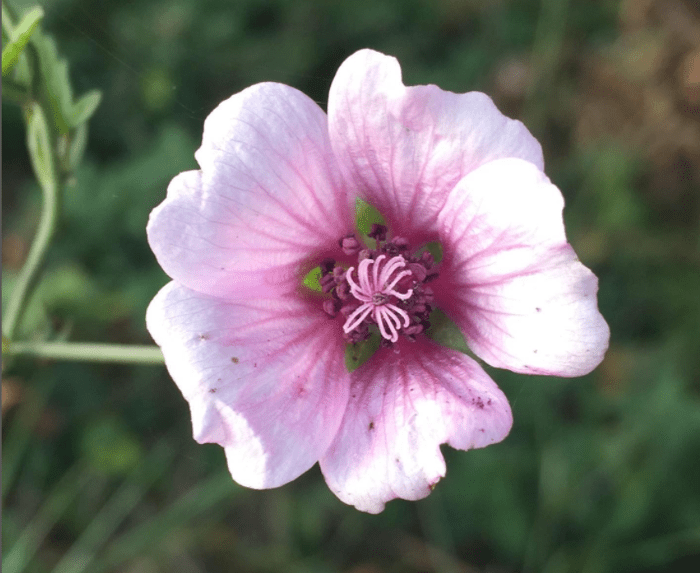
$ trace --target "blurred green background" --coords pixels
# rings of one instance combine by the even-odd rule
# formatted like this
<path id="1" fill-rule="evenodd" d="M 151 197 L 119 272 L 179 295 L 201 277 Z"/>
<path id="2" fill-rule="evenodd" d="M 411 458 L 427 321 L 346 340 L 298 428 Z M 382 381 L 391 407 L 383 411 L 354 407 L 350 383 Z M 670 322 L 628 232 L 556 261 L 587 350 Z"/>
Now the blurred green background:
<path id="1" fill-rule="evenodd" d="M 339 64 L 356 49 L 370 47 L 399 57 L 406 84 L 435 83 L 454 92 L 477 90 L 488 92 L 506 114 L 523 120 L 544 146 L 548 174 L 566 196 L 566 230 L 580 257 L 600 278 L 599 304 L 612 329 L 611 347 L 603 364 L 590 376 L 569 381 L 488 370 L 511 400 L 515 421 L 510 437 L 497 446 L 465 453 L 444 448 L 449 472 L 429 498 L 418 502 L 393 501 L 376 517 L 343 505 L 329 492 L 317 467 L 289 485 L 270 491 L 244 490 L 230 481 L 220 447 L 193 443 L 187 406 L 163 367 L 97 365 L 21 360 L 3 372 L 3 560 L 26 572 L 361 572 L 695 572 L 700 566 L 700 10 L 693 0 L 232 0 L 45 0 L 43 29 L 55 37 L 60 53 L 68 59 L 75 93 L 101 89 L 104 100 L 91 121 L 87 156 L 65 192 L 61 222 L 39 286 L 21 328 L 24 337 L 52 335 L 79 341 L 151 343 L 144 324 L 145 306 L 167 280 L 147 246 L 144 229 L 150 210 L 163 199 L 168 182 L 178 172 L 193 168 L 204 119 L 219 101 L 255 82 L 272 80 L 298 87 L 325 108 L 329 85 Z M 20 108 L 2 102 L 3 295 L 23 262 L 37 223 L 41 197 L 30 168 Z M 14 2 L 18 12 L 34 3 Z"/>

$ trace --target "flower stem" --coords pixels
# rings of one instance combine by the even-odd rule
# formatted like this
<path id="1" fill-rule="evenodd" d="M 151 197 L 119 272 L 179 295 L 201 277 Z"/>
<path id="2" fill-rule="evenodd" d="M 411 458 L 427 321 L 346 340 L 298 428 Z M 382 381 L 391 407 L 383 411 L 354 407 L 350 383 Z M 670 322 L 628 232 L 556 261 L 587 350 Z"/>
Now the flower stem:
<path id="1" fill-rule="evenodd" d="M 160 348 L 148 345 L 125 345 L 90 343 L 52 342 L 38 342 L 18 341 L 12 343 L 10 347 L 11 354 L 15 356 L 29 356 L 36 358 L 73 361 L 132 364 L 149 364 L 156 365 L 165 364 Z"/>
<path id="2" fill-rule="evenodd" d="M 20 272 L 10 297 L 2 322 L 3 335 L 11 340 L 18 326 L 28 297 L 38 278 L 38 273 L 55 230 L 58 217 L 59 204 L 58 197 L 58 184 L 55 178 L 48 187 L 43 189 L 43 200 L 41 216 L 37 232 L 28 254 L 27 259 Z"/>

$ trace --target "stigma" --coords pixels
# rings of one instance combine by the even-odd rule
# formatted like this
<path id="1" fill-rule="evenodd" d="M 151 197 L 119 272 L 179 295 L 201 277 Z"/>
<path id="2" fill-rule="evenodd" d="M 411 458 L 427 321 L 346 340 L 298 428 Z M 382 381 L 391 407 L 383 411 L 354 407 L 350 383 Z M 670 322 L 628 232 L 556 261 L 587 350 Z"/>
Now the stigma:
<path id="1" fill-rule="evenodd" d="M 410 326 L 410 317 L 405 311 L 391 302 L 394 298 L 405 301 L 413 295 L 413 288 L 402 293 L 396 290 L 396 286 L 403 278 L 412 274 L 410 270 L 398 271 L 407 265 L 403 256 L 399 255 L 390 259 L 385 263 L 386 255 L 381 254 L 375 260 L 365 259 L 359 263 L 357 271 L 358 281 L 354 280 L 352 276 L 354 266 L 349 268 L 346 275 L 351 294 L 362 304 L 349 315 L 343 327 L 345 334 L 350 333 L 358 326 L 371 314 L 378 327 L 382 337 L 393 343 L 398 340 L 398 329 Z"/>

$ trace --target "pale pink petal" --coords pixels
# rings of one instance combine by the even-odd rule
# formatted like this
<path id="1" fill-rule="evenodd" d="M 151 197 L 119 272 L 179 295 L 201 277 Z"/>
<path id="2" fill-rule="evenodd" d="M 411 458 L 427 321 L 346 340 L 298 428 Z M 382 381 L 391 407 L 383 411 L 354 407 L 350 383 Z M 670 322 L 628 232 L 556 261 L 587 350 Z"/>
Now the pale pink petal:
<path id="1" fill-rule="evenodd" d="M 403 86 L 400 65 L 394 58 L 369 50 L 361 50 L 348 58 L 340 67 L 330 89 L 328 106 L 329 126 L 333 148 L 350 187 L 386 216 L 395 235 L 434 238 L 437 212 L 441 209 L 454 185 L 470 171 L 493 159 L 509 157 L 522 158 L 543 167 L 541 146 L 519 121 L 510 120 L 500 113 L 487 95 L 476 92 L 460 94 L 444 91 L 434 85 L 407 87 Z"/>
<path id="2" fill-rule="evenodd" d="M 304 265 L 327 254 L 326 249 L 338 248 L 338 239 L 353 228 L 351 205 L 338 175 L 329 141 L 326 115 L 311 99 L 293 88 L 279 84 L 267 83 L 252 86 L 223 102 L 206 118 L 202 145 L 195 155 L 202 171 L 182 173 L 171 182 L 166 200 L 152 212 L 148 227 L 149 242 L 160 264 L 173 279 L 196 291 L 217 296 L 226 296 L 255 284 L 261 287 L 299 280 Z"/>
<path id="3" fill-rule="evenodd" d="M 597 280 L 591 271 L 581 264 L 566 239 L 562 218 L 563 200 L 561 193 L 535 165 L 516 159 L 505 159 L 489 163 L 472 172 L 455 187 L 439 217 L 440 234 L 444 255 L 440 278 L 435 285 L 436 303 L 461 327 L 471 349 L 489 364 L 518 372 L 568 376 L 578 376 L 588 373 L 600 363 L 608 345 L 609 329 L 597 306 Z"/>
<path id="4" fill-rule="evenodd" d="M 425 497 L 445 474 L 445 464 L 439 445 L 445 443 L 462 450 L 484 447 L 504 439 L 512 426 L 512 415 L 506 397 L 476 362 L 466 356 L 423 339 L 413 343 L 401 339 L 394 349 L 380 349 L 372 359 L 353 373 L 351 396 L 346 413 L 336 439 L 320 462 L 322 471 L 331 490 L 343 501 L 371 514 L 382 511 L 386 502 L 395 498 L 413 500 Z"/>
<path id="5" fill-rule="evenodd" d="M 231 474 L 238 483 L 253 488 L 275 487 L 294 479 L 311 467 L 328 448 L 340 423 L 347 403 L 350 377 L 345 368 L 340 324 L 323 316 L 323 312 L 296 296 L 228 302 L 202 295 L 171 282 L 162 289 L 150 304 L 147 315 L 147 328 L 163 351 L 169 372 L 190 405 L 195 440 L 217 443 L 225 448 Z"/>

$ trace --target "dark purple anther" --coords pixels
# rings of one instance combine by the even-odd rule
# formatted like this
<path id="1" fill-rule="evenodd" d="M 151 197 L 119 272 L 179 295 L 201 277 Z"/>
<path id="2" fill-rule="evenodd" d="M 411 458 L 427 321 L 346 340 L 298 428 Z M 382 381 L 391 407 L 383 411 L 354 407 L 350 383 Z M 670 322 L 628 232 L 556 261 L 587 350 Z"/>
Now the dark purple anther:
<path id="1" fill-rule="evenodd" d="M 350 288 L 347 282 L 341 282 L 336 288 L 335 293 L 340 300 L 343 301 L 347 299 L 347 298 L 351 296 Z"/>
<path id="2" fill-rule="evenodd" d="M 340 308 L 340 301 L 333 299 L 328 299 L 323 302 L 323 309 L 330 317 L 334 317 L 337 315 Z"/>
<path id="3" fill-rule="evenodd" d="M 333 269 L 333 273 L 332 273 L 334 281 L 338 284 L 344 281 L 346 270 L 346 269 L 337 266 Z"/>
<path id="4" fill-rule="evenodd" d="M 351 256 L 357 254 L 361 250 L 362 246 L 360 242 L 357 239 L 354 234 L 350 234 L 342 238 L 341 238 L 339 242 L 344 254 Z"/>
<path id="5" fill-rule="evenodd" d="M 422 264 L 418 263 L 409 263 L 408 268 L 412 273 L 414 277 L 417 281 L 422 283 L 425 279 L 427 275 L 427 270 Z"/>
<path id="6" fill-rule="evenodd" d="M 353 313 L 361 304 L 352 297 L 352 300 L 340 307 L 340 314 L 346 317 Z"/>
<path id="7" fill-rule="evenodd" d="M 371 250 L 367 249 L 362 249 L 358 254 L 358 262 L 362 261 L 363 260 L 373 258 L 373 254 Z"/>
<path id="8" fill-rule="evenodd" d="M 427 267 L 425 268 L 430 268 L 434 263 L 434 258 L 430 252 L 426 250 L 421 255 L 421 263 L 422 263 Z"/>
<path id="9" fill-rule="evenodd" d="M 424 328 L 422 324 L 412 324 L 412 325 L 408 327 L 403 330 L 403 333 L 410 336 L 414 336 L 423 332 Z"/>
<path id="10" fill-rule="evenodd" d="M 409 241 L 406 239 L 402 237 L 397 237 L 392 240 L 393 244 L 398 248 L 399 252 L 403 252 L 408 250 L 409 246 Z"/>
<path id="11" fill-rule="evenodd" d="M 336 284 L 332 272 L 323 276 L 318 280 L 324 293 L 328 293 L 334 288 Z"/>
<path id="12" fill-rule="evenodd" d="M 344 333 L 344 339 L 348 342 L 354 344 L 366 340 L 370 335 L 368 327 L 366 324 L 361 324 L 354 330 L 348 333 Z"/>
<path id="13" fill-rule="evenodd" d="M 322 260 L 319 266 L 322 276 L 326 275 L 332 271 L 335 265 L 335 260 L 329 258 L 325 258 L 327 259 Z"/>
<path id="14" fill-rule="evenodd" d="M 414 305 L 411 309 L 411 313 L 417 315 L 426 312 L 427 308 L 428 307 L 424 304 L 419 303 Z"/>
<path id="15" fill-rule="evenodd" d="M 368 234 L 369 237 L 374 239 L 380 242 L 386 240 L 387 232 L 387 228 L 386 226 L 374 223 L 371 228 L 370 232 Z"/>

